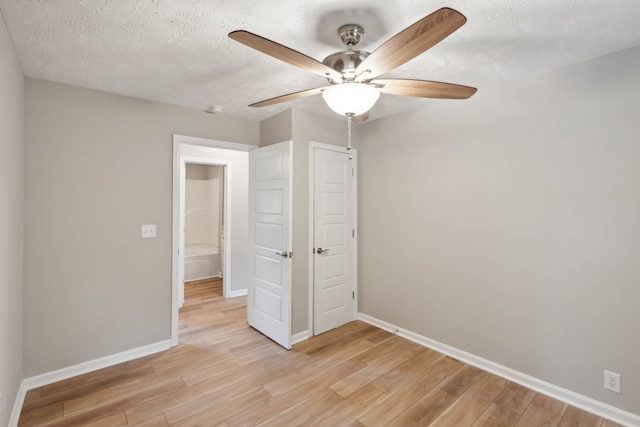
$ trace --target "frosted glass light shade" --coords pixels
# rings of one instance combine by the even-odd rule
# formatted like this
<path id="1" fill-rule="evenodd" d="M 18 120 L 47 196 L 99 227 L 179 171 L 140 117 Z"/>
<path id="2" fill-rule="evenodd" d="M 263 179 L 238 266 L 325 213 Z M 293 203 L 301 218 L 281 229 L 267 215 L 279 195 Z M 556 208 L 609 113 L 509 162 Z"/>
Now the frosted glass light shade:
<path id="1" fill-rule="evenodd" d="M 341 115 L 347 115 L 349 112 L 356 116 L 363 114 L 371 109 L 379 98 L 380 94 L 378 89 L 371 85 L 359 83 L 343 83 L 327 87 L 322 93 L 324 100 L 332 110 Z"/>

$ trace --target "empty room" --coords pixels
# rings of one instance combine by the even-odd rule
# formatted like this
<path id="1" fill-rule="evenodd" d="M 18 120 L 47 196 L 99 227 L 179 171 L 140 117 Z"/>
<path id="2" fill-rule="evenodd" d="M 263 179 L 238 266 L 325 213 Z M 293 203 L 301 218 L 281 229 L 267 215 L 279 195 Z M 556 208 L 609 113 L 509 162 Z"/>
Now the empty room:
<path id="1" fill-rule="evenodd" d="M 236 426 L 240 425 L 413 426 L 640 426 L 640 203 L 640 3 L 634 0 L 561 2 L 360 0 L 346 1 L 165 0 L 51 1 L 0 1 L 0 425 L 15 426 Z"/>

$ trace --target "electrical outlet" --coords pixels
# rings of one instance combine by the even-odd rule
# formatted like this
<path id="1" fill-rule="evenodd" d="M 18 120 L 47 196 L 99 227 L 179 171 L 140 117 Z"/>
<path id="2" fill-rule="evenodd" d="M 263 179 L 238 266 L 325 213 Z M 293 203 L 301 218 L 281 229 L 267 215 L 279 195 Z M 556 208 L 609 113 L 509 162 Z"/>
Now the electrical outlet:
<path id="1" fill-rule="evenodd" d="M 620 374 L 605 370 L 604 369 L 604 388 L 612 391 L 617 393 L 621 393 L 621 378 Z"/>

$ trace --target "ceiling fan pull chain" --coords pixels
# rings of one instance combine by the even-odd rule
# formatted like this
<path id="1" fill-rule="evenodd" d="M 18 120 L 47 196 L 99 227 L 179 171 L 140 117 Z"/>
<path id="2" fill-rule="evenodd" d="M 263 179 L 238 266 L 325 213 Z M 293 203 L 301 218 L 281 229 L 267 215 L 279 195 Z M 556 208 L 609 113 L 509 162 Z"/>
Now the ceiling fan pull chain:
<path id="1" fill-rule="evenodd" d="M 348 129 L 347 144 L 347 151 L 349 155 L 349 160 L 352 160 L 353 157 L 351 152 L 352 148 L 351 146 L 352 130 L 352 123 L 353 113 L 347 113 L 348 122 L 347 131 Z"/>

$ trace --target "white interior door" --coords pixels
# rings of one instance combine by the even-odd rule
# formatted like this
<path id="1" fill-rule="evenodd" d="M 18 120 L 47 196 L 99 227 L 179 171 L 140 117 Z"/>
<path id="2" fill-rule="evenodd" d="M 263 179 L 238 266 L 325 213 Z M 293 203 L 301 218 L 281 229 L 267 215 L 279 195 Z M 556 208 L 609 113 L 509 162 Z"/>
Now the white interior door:
<path id="1" fill-rule="evenodd" d="M 314 243 L 314 273 L 314 334 L 319 334 L 355 319 L 354 254 L 355 241 L 353 187 L 355 166 L 355 159 L 351 161 L 345 152 L 314 147 L 313 157 Z"/>
<path id="2" fill-rule="evenodd" d="M 249 235 L 251 251 L 249 265 L 250 279 L 247 309 L 248 323 L 253 327 L 287 349 L 291 348 L 291 186 L 290 172 L 292 155 L 291 142 L 284 142 L 255 150 L 249 153 Z"/>

